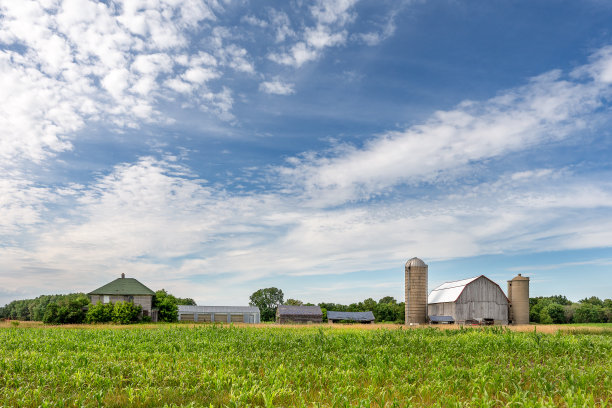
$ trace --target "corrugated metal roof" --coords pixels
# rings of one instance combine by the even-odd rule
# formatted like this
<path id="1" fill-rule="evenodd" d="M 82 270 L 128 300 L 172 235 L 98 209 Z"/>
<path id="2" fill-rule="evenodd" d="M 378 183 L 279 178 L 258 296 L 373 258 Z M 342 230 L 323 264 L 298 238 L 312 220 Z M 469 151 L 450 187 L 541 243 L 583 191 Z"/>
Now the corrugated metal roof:
<path id="1" fill-rule="evenodd" d="M 259 315 L 260 311 L 259 308 L 251 306 L 204 306 L 182 305 L 178 305 L 178 312 L 181 313 L 258 313 Z"/>
<path id="2" fill-rule="evenodd" d="M 436 303 L 440 303 L 455 302 L 461 294 L 466 285 L 467 285 L 480 277 L 481 276 L 456 281 L 446 282 L 440 285 L 433 290 L 431 292 L 428 297 L 428 304 Z"/>
<path id="3" fill-rule="evenodd" d="M 304 306 L 282 305 L 278 305 L 278 313 L 282 315 L 309 315 L 318 316 L 316 315 L 322 316 L 322 312 L 319 306 Z"/>
<path id="4" fill-rule="evenodd" d="M 429 316 L 429 319 L 433 322 L 454 322 L 454 318 L 451 316 Z"/>
<path id="5" fill-rule="evenodd" d="M 351 312 L 331 311 L 327 311 L 327 318 L 331 320 L 343 320 L 366 321 L 375 321 L 375 318 L 372 311 L 360 312 Z"/>
<path id="6" fill-rule="evenodd" d="M 89 295 L 155 295 L 155 292 L 144 285 L 134 278 L 119 278 L 87 294 Z"/>

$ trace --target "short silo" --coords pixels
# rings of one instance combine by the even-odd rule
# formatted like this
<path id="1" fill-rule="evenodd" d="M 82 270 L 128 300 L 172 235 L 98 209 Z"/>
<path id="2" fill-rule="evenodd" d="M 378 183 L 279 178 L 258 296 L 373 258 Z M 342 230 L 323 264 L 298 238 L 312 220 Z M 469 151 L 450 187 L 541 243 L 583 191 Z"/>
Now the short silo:
<path id="1" fill-rule="evenodd" d="M 405 324 L 423 324 L 427 323 L 427 298 L 428 276 L 428 266 L 420 259 L 415 257 L 409 260 L 405 266 Z"/>
<path id="2" fill-rule="evenodd" d="M 509 319 L 511 323 L 516 325 L 529 324 L 529 278 L 519 274 L 508 282 L 508 297 L 510 302 L 509 309 Z"/>

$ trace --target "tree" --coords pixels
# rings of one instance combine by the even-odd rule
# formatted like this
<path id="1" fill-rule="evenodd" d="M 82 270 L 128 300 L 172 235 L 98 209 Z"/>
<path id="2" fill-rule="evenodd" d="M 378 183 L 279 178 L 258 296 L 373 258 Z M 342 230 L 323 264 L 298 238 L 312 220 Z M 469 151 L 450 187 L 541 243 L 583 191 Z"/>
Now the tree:
<path id="1" fill-rule="evenodd" d="M 285 305 L 302 306 L 303 304 L 303 302 L 299 300 L 295 299 L 287 299 L 284 303 Z"/>
<path id="2" fill-rule="evenodd" d="M 284 295 L 282 290 L 271 286 L 270 288 L 260 289 L 253 293 L 250 297 L 250 305 L 260 308 L 261 321 L 275 321 L 276 311 L 279 305 L 283 304 Z"/>
<path id="3" fill-rule="evenodd" d="M 158 321 L 163 322 L 174 322 L 178 321 L 178 302 L 177 298 L 170 294 L 164 289 L 156 291 L 154 299 L 154 307 L 157 307 L 159 309 L 158 314 Z"/>
<path id="4" fill-rule="evenodd" d="M 579 307 L 575 311 L 574 318 L 574 322 L 579 323 L 597 323 L 604 322 L 605 316 L 603 307 L 593 304 L 590 302 L 582 302 Z"/>
<path id="5" fill-rule="evenodd" d="M 591 296 L 591 297 L 580 300 L 579 303 L 588 303 L 596 306 L 600 306 L 603 307 L 604 305 L 604 301 L 595 296 Z"/>

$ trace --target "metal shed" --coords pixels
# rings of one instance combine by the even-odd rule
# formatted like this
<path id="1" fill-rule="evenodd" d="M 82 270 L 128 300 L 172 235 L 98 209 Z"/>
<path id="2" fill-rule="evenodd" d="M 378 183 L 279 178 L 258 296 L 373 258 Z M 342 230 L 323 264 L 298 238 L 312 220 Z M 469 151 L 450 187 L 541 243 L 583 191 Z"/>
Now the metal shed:
<path id="1" fill-rule="evenodd" d="M 178 305 L 178 321 L 201 322 L 244 323 L 260 323 L 260 311 L 258 307 L 244 306 L 201 306 Z"/>
<path id="2" fill-rule="evenodd" d="M 345 320 L 346 321 L 352 321 L 364 323 L 370 323 L 374 322 L 375 318 L 372 311 L 360 312 L 351 312 L 331 311 L 327 311 L 327 318 L 329 323 L 331 323 Z"/>
<path id="3" fill-rule="evenodd" d="M 283 305 L 279 305 L 277 309 L 276 318 L 276 322 L 281 324 L 288 323 L 322 323 L 322 312 L 319 306 L 301 306 Z"/>
<path id="4" fill-rule="evenodd" d="M 456 322 L 461 324 L 467 321 L 475 321 L 502 324 L 508 324 L 508 299 L 500 287 L 495 282 L 482 275 L 477 277 L 444 283 L 430 292 L 428 299 L 428 313 L 430 320 L 438 316 L 450 316 Z"/>

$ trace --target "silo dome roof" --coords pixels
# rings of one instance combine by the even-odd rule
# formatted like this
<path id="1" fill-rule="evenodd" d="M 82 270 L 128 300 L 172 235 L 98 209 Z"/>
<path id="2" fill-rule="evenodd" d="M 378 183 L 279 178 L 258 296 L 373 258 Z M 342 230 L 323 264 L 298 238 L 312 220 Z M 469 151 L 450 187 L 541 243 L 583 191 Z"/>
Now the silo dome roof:
<path id="1" fill-rule="evenodd" d="M 407 261 L 406 266 L 407 267 L 426 267 L 427 265 L 420 259 L 416 257 L 414 257 Z"/>

